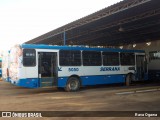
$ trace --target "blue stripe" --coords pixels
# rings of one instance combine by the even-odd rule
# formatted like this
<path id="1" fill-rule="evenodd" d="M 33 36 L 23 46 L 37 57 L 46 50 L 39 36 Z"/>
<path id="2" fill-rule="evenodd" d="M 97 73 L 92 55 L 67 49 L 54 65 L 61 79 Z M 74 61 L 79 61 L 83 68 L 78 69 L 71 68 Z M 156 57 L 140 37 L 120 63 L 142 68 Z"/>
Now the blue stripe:
<path id="1" fill-rule="evenodd" d="M 56 86 L 61 87 L 65 87 L 67 83 L 68 77 L 62 77 L 58 78 L 58 85 Z"/>
<path id="2" fill-rule="evenodd" d="M 88 85 L 92 85 L 107 84 L 120 83 L 124 83 L 125 81 L 125 75 L 108 75 L 104 76 L 95 76 L 81 77 L 82 82 L 82 86 Z"/>
<path id="3" fill-rule="evenodd" d="M 125 75 L 104 75 L 100 76 L 82 76 L 80 77 L 81 81 L 81 85 L 83 86 L 90 85 L 107 84 L 120 83 L 124 83 L 125 81 Z M 12 84 L 23 87 L 32 88 L 39 88 L 40 86 L 40 82 L 38 78 L 29 78 L 25 79 L 20 79 L 15 81 L 11 80 L 10 80 Z M 68 77 L 60 77 L 59 79 L 58 77 L 58 82 L 57 87 L 65 87 L 67 83 Z"/>
<path id="4" fill-rule="evenodd" d="M 12 84 L 16 85 L 17 86 L 31 88 L 38 88 L 39 86 L 39 79 L 37 78 L 28 78 L 26 79 L 21 79 L 14 81 L 15 80 L 10 80 Z"/>
<path id="5" fill-rule="evenodd" d="M 22 44 L 22 46 L 21 44 L 22 48 L 35 49 L 53 49 L 60 50 L 58 49 L 67 50 L 81 50 L 96 51 L 101 51 L 116 52 L 131 52 L 134 53 L 132 52 L 144 53 L 144 51 L 142 50 L 133 50 L 121 49 L 107 48 L 94 48 L 80 47 L 66 46 L 53 46 L 49 45 L 35 44 Z"/>
<path id="6" fill-rule="evenodd" d="M 81 85 L 84 86 L 88 85 L 92 85 L 107 84 L 122 83 L 126 82 L 125 81 L 125 75 L 102 75 L 100 76 L 82 76 L 80 77 L 81 81 Z M 58 79 L 58 87 L 65 87 L 67 83 L 68 77 L 62 77 Z"/>

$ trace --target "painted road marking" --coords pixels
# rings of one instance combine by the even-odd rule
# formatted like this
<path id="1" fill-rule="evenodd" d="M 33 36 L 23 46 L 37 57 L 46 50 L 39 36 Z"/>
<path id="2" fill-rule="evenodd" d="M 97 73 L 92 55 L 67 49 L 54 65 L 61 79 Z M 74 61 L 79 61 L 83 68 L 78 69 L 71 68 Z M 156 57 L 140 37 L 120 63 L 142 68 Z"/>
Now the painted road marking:
<path id="1" fill-rule="evenodd" d="M 133 90 L 127 91 L 116 93 L 114 94 L 120 95 L 131 94 L 140 93 L 149 92 L 160 91 L 160 87 L 156 88 L 146 89 L 142 88 L 144 89 L 141 89 L 137 90 L 139 89 L 135 90 L 137 89 Z"/>

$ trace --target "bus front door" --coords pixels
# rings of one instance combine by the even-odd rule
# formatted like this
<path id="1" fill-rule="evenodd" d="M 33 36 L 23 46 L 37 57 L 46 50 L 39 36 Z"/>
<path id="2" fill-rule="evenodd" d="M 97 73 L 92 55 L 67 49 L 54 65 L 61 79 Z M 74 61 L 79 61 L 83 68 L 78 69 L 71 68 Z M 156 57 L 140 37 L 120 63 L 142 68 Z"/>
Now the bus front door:
<path id="1" fill-rule="evenodd" d="M 148 73 L 147 68 L 147 62 L 145 56 L 146 55 L 136 55 L 136 77 L 138 81 L 141 80 L 146 80 L 147 78 L 147 71 Z"/>
<path id="2" fill-rule="evenodd" d="M 42 88 L 48 87 L 52 87 L 57 85 L 57 76 L 58 72 L 57 69 L 58 71 L 57 66 L 57 53 L 55 52 L 39 52 L 38 55 L 39 59 L 38 57 L 38 72 L 40 84 L 40 87 L 44 87 Z"/>

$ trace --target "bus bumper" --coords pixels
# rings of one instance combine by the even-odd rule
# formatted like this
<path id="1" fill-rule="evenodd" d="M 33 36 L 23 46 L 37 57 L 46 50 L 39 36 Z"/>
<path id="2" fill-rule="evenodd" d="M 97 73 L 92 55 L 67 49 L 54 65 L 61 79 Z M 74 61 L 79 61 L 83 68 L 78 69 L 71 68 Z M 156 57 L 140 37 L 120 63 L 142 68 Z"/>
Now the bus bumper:
<path id="1" fill-rule="evenodd" d="M 16 85 L 17 86 L 29 88 L 39 88 L 39 80 L 35 78 L 27 78 L 29 79 L 24 79 L 14 80 L 10 80 L 12 84 Z"/>

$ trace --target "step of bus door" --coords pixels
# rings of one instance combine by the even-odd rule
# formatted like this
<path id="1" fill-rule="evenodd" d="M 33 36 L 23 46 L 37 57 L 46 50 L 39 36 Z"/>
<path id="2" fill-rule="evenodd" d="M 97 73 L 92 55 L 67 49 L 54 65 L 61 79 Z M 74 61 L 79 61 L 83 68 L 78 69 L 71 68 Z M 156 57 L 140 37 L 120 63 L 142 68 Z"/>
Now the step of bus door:
<path id="1" fill-rule="evenodd" d="M 41 87 L 44 87 L 42 88 L 47 87 L 53 87 L 53 82 L 41 82 Z"/>
<path id="2" fill-rule="evenodd" d="M 52 87 L 53 85 L 54 78 L 52 77 L 43 77 L 41 80 L 41 87 Z"/>

